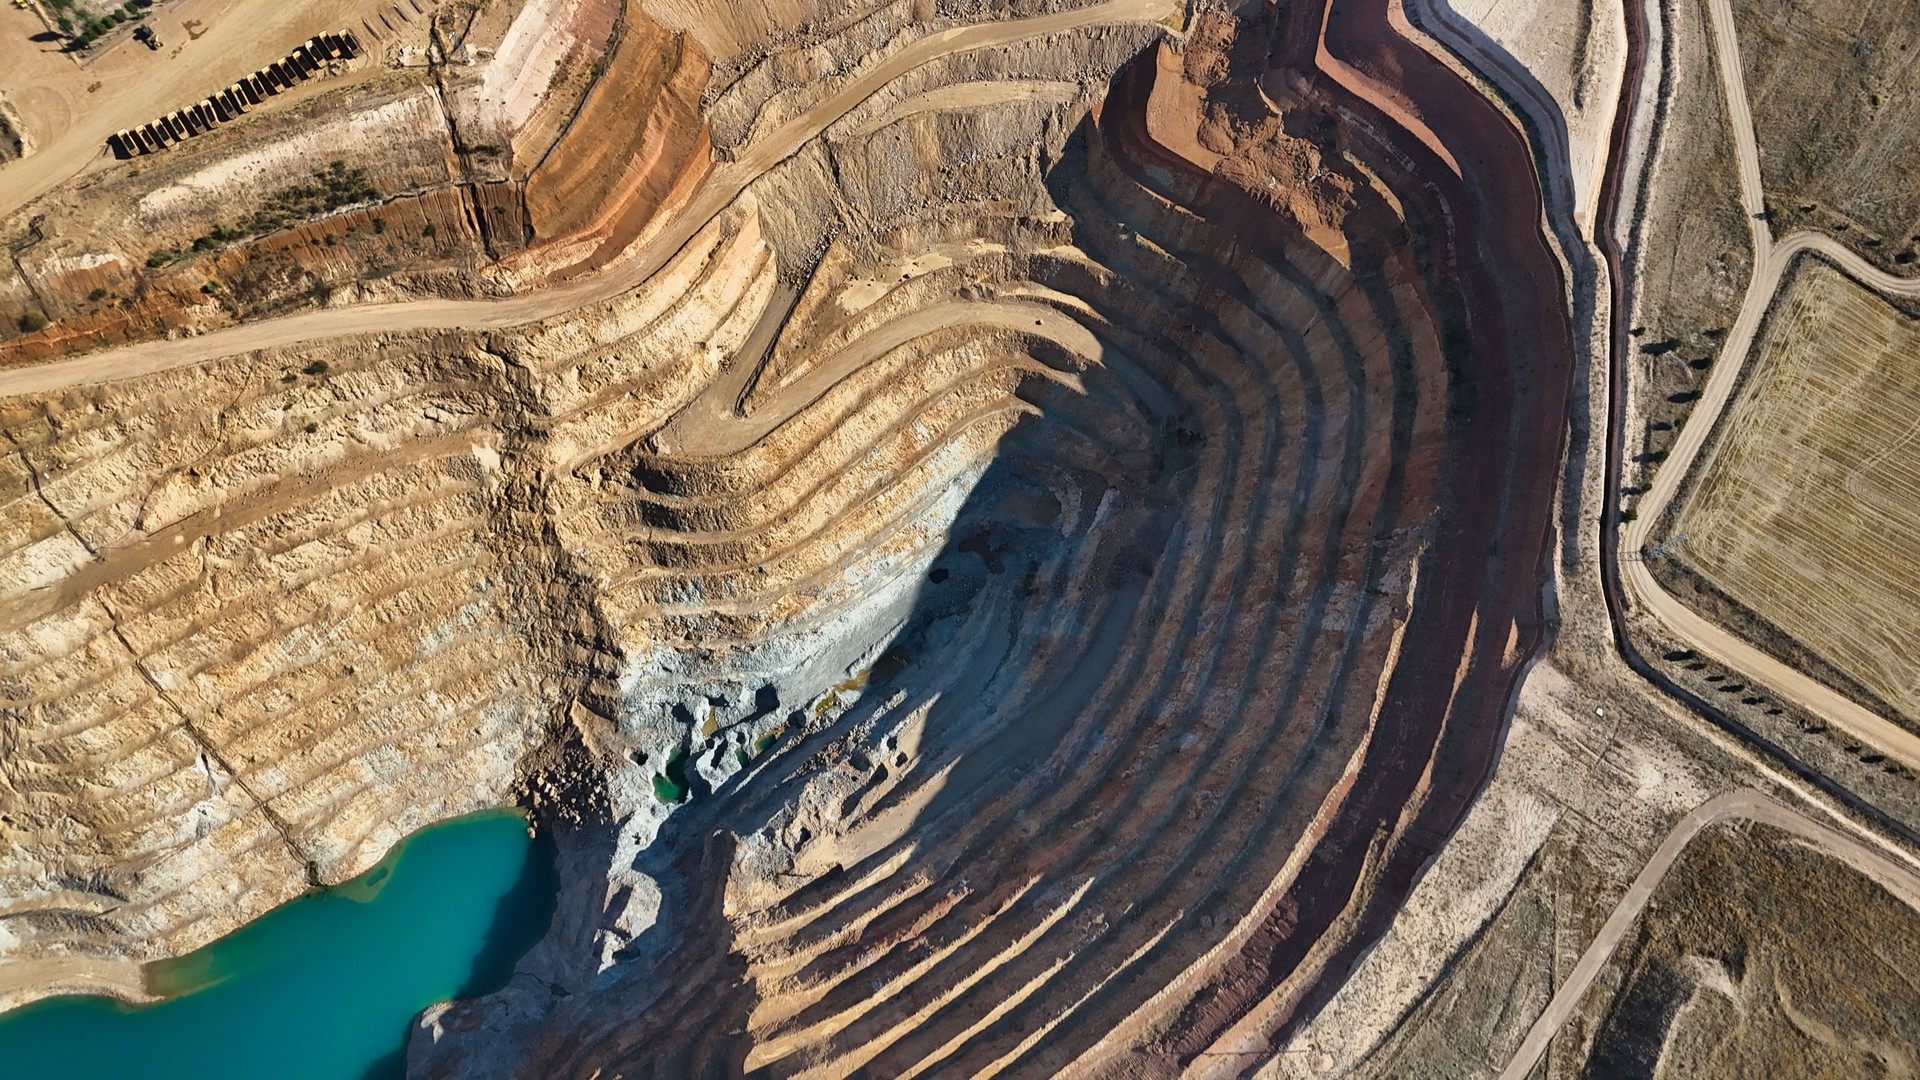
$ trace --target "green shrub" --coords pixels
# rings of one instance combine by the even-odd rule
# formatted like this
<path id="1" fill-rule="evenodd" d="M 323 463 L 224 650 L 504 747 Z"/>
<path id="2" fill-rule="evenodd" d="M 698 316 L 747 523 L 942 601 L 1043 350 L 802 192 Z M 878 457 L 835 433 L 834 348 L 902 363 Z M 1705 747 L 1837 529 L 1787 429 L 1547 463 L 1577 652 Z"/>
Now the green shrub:
<path id="1" fill-rule="evenodd" d="M 325 374 L 329 371 L 329 366 L 325 360 L 314 360 L 302 369 L 304 374 L 317 377 Z"/>
<path id="2" fill-rule="evenodd" d="M 320 216 L 347 205 L 379 199 L 380 192 L 362 169 L 347 167 L 343 161 L 333 161 L 312 177 L 314 182 L 289 186 L 272 194 L 261 209 L 242 221 L 241 227 L 251 233 L 270 232 L 298 221 Z"/>
<path id="3" fill-rule="evenodd" d="M 44 313 L 39 311 L 30 311 L 18 318 L 18 328 L 25 333 L 32 333 L 46 328 L 50 321 Z"/>
<path id="4" fill-rule="evenodd" d="M 106 297 L 108 292 L 104 287 L 96 287 L 88 293 L 88 300 L 96 302 Z"/>

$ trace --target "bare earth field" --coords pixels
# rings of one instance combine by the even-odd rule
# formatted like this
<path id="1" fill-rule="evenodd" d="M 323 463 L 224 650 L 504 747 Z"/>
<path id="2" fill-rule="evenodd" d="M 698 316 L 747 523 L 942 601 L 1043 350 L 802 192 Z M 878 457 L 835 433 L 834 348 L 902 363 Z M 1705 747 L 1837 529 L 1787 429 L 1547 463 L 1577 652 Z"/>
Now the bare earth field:
<path id="1" fill-rule="evenodd" d="M 1687 536 L 1678 557 L 1718 587 L 1855 677 L 1910 719 L 1920 713 L 1920 580 L 1913 569 L 1920 564 L 1920 468 L 1911 448 L 1920 432 L 1920 330 L 1912 316 L 1866 290 L 1823 261 L 1804 262 L 1773 311 L 1752 376 L 1726 413 L 1725 428 L 1674 528 Z"/>

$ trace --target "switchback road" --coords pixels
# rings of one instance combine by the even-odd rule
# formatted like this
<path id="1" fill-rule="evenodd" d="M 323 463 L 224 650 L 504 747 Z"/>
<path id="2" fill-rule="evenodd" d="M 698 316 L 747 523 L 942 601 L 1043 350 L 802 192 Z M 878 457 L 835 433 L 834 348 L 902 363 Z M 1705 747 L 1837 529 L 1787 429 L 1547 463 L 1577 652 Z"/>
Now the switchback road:
<path id="1" fill-rule="evenodd" d="M 133 378 L 263 349 L 305 344 L 336 337 L 442 329 L 485 329 L 524 324 L 611 299 L 641 284 L 668 263 L 694 236 L 737 199 L 754 180 L 795 153 L 887 83 L 913 69 L 954 55 L 1095 25 L 1156 22 L 1179 13 L 1179 0 L 1108 0 L 1102 3 L 1032 18 L 952 28 L 915 41 L 822 102 L 779 127 L 734 160 L 716 167 L 696 194 L 663 231 L 598 272 L 558 286 L 500 300 L 421 300 L 327 309 L 246 324 L 195 337 L 139 343 L 33 366 L 0 370 L 0 397 L 50 394 L 73 387 Z"/>

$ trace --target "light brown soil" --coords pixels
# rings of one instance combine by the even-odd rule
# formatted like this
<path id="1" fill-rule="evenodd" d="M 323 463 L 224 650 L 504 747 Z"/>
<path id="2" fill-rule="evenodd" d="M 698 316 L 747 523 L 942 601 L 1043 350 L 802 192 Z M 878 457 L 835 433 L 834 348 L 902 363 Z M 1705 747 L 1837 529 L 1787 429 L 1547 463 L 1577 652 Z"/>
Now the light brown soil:
<path id="1" fill-rule="evenodd" d="M 1863 875 L 1766 825 L 1717 827 L 1698 838 L 1662 885 L 1623 958 L 1618 992 L 1597 995 L 1590 1007 L 1604 1012 L 1586 1075 L 1794 1075 L 1817 1076 L 1908 1075 L 1920 1067 L 1913 1049 L 1920 1037 L 1919 1019 L 1909 1006 L 1913 973 L 1920 970 L 1916 913 Z"/>
<path id="2" fill-rule="evenodd" d="M 1862 5 L 1841 0 L 1735 0 L 1741 57 L 1755 122 L 1764 184 L 1776 237 L 1803 226 L 1832 233 L 1885 270 L 1911 271 L 1920 239 L 1920 195 L 1909 180 L 1920 167 L 1920 142 L 1911 135 L 1920 119 L 1920 39 L 1908 12 L 1895 5 Z"/>

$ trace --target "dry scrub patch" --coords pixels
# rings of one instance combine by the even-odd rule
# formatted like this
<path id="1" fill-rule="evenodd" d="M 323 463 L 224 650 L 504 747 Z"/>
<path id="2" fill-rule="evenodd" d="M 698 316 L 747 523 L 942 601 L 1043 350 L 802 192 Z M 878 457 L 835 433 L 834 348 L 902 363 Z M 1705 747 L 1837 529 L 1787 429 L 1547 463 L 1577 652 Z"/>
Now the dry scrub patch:
<path id="1" fill-rule="evenodd" d="M 1920 110 L 1920 33 L 1908 4 L 1858 4 L 1848 0 L 1737 0 L 1733 7 L 1759 151 L 1762 176 L 1778 236 L 1803 226 L 1850 233 L 1851 245 L 1886 268 L 1914 262 L 1920 231 L 1920 190 L 1910 180 L 1920 165 L 1920 141 L 1911 136 Z"/>
<path id="2" fill-rule="evenodd" d="M 1920 1016 L 1912 1008 L 1912 981 L 1920 966 L 1920 922 L 1915 912 L 1867 877 L 1768 826 L 1720 827 L 1701 834 L 1662 884 L 1621 962 L 1626 965 L 1619 993 L 1587 1005 L 1607 1009 L 1585 1067 L 1589 1076 L 1911 1076 L 1920 1064 Z"/>
<path id="3" fill-rule="evenodd" d="M 1920 472 L 1910 448 L 1920 432 L 1920 333 L 1911 318 L 1824 263 L 1809 262 L 1795 276 L 1773 313 L 1750 384 L 1735 399 L 1696 490 L 1679 515 L 1674 531 L 1687 535 L 1679 556 L 1712 585 L 1852 676 L 1909 719 L 1920 714 L 1920 587 L 1920 506 L 1913 498 Z"/>
<path id="4" fill-rule="evenodd" d="M 1636 210 L 1628 251 L 1634 282 L 1635 359 L 1631 369 L 1633 413 L 1629 426 L 1629 453 L 1637 467 L 1626 470 L 1628 484 L 1644 483 L 1673 442 L 1692 409 L 1691 395 L 1698 392 L 1740 305 L 1752 264 L 1748 225 L 1740 205 L 1733 139 L 1711 45 L 1706 32 L 1705 0 L 1669 0 L 1660 60 L 1663 76 L 1657 101 L 1647 185 Z"/>

